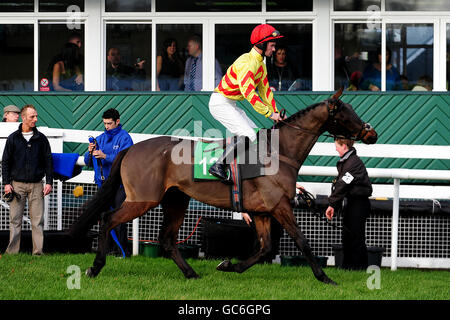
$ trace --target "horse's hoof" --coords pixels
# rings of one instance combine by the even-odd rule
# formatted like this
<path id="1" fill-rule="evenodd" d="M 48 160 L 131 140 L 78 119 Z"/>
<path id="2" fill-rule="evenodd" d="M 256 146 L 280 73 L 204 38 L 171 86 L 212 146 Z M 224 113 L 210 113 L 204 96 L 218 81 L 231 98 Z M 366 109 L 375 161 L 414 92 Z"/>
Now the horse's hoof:
<path id="1" fill-rule="evenodd" d="M 329 284 L 334 286 L 338 286 L 338 284 L 328 277 L 326 275 L 322 281 L 326 284 Z"/>
<path id="2" fill-rule="evenodd" d="M 91 267 L 87 269 L 85 273 L 89 278 L 93 278 L 97 276 L 97 274 L 93 271 L 93 267 Z"/>
<path id="3" fill-rule="evenodd" d="M 231 272 L 229 271 L 234 271 L 232 263 L 228 260 L 223 260 L 216 268 L 217 270 L 222 271 Z"/>
<path id="4" fill-rule="evenodd" d="M 186 278 L 189 279 L 199 279 L 200 277 L 199 275 L 194 272 L 194 273 L 186 275 Z"/>

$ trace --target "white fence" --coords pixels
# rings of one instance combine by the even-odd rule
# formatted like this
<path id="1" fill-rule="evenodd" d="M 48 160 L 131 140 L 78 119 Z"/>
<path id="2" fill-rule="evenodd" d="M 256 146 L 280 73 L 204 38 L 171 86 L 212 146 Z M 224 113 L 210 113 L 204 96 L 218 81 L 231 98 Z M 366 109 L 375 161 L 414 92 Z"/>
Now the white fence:
<path id="1" fill-rule="evenodd" d="M 393 198 L 393 212 L 391 217 L 369 217 L 366 234 L 368 245 L 382 246 L 389 250 L 383 255 L 382 266 L 390 266 L 393 271 L 398 267 L 450 268 L 450 217 L 435 216 L 403 218 L 399 216 L 399 198 L 428 199 L 450 199 L 450 185 L 412 185 L 400 184 L 401 179 L 416 179 L 450 181 L 450 170 L 385 169 L 367 168 L 370 178 L 385 178 L 394 179 L 394 185 L 375 184 L 372 198 L 384 197 Z M 76 209 L 85 199 L 70 198 L 71 188 L 79 184 L 83 185 L 88 198 L 96 191 L 92 171 L 83 171 L 80 175 L 66 182 L 55 182 L 53 195 L 46 198 L 45 229 L 63 230 L 73 222 Z M 374 145 L 357 144 L 358 156 L 371 157 L 450 160 L 450 146 Z M 315 218 L 310 212 L 295 210 L 297 221 L 308 238 L 315 253 L 329 256 L 328 264 L 334 263 L 329 244 L 340 243 L 340 231 L 332 229 Z M 139 239 L 156 240 L 162 217 L 161 208 L 154 208 L 149 214 L 134 220 L 130 231 L 133 239 L 133 253 L 137 255 Z M 98 136 L 101 131 L 88 131 L 44 128 L 39 128 L 49 139 L 53 152 L 62 152 L 63 142 L 87 143 L 89 135 Z M 202 204 L 192 200 L 178 238 L 184 239 L 190 234 L 199 216 L 208 216 L 232 218 L 238 216 L 232 213 Z M 321 176 L 337 176 L 336 167 L 303 166 L 298 175 Z M 337 156 L 332 143 L 317 143 L 309 155 Z M 330 183 L 310 183 L 304 182 L 303 186 L 314 194 L 329 195 L 331 188 Z M 6 137 L 17 128 L 17 124 L 2 123 L 0 127 L 0 156 L 3 152 L 3 148 Z M 287 255 L 299 254 L 293 243 L 285 234 L 281 240 L 280 253 Z M 0 213 L 0 228 L 7 229 L 7 204 L 3 203 Z M 135 143 L 157 136 L 144 134 L 131 134 Z M 200 236 L 194 236 L 189 240 L 193 243 L 200 243 Z M 197 232 L 202 232 L 200 226 Z M 342 222 L 336 221 L 337 226 Z M 66 215 L 73 215 L 67 219 Z M 410 238 L 408 234 L 415 234 Z M 399 244 L 401 250 L 399 257 Z M 52 218 L 56 214 L 56 219 Z"/>

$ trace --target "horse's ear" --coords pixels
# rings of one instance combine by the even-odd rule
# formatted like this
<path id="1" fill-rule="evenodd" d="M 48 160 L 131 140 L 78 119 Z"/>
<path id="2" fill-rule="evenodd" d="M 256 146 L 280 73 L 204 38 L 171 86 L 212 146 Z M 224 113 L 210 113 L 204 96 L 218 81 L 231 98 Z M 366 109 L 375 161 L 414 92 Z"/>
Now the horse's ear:
<path id="1" fill-rule="evenodd" d="M 342 85 L 339 90 L 333 95 L 331 99 L 340 99 L 338 98 L 342 95 L 344 88 Z"/>

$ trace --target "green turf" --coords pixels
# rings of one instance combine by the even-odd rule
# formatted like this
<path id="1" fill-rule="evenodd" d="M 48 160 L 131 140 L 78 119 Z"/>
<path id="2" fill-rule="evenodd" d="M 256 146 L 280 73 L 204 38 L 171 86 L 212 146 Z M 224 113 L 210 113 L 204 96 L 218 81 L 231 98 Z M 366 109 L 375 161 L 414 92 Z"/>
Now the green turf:
<path id="1" fill-rule="evenodd" d="M 188 261 L 200 276 L 200 279 L 186 280 L 173 261 L 162 258 L 151 258 L 140 256 L 124 259 L 108 256 L 107 264 L 98 277 L 93 279 L 87 278 L 83 273 L 93 262 L 94 254 L 50 254 L 39 257 L 34 257 L 28 254 L 2 255 L 0 261 L 0 299 L 75 299 L 79 300 L 90 299 L 152 299 L 174 300 L 190 299 L 213 300 L 217 299 L 234 300 L 259 299 L 263 300 L 308 299 L 328 300 L 333 299 L 376 299 L 380 300 L 413 299 L 450 299 L 450 273 L 446 271 L 409 270 L 401 269 L 393 272 L 389 269 L 382 268 L 380 279 L 381 288 L 370 290 L 367 286 L 367 279 L 372 275 L 362 271 L 346 271 L 330 267 L 324 269 L 330 278 L 336 281 L 340 286 L 335 287 L 321 283 L 315 279 L 309 267 L 283 267 L 277 264 L 256 265 L 242 274 L 220 272 L 215 270 L 218 260 L 189 259 Z M 67 273 L 67 268 L 72 265 L 79 266 L 81 271 L 80 289 L 68 289 L 67 283 L 73 284 L 73 273 Z"/>

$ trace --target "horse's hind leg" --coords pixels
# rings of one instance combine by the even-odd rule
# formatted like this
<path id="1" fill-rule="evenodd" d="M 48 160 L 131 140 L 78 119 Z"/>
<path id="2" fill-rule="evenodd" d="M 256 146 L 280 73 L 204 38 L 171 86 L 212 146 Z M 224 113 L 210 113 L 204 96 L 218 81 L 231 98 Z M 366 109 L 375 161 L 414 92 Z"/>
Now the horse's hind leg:
<path id="1" fill-rule="evenodd" d="M 94 277 L 98 275 L 106 263 L 106 255 L 108 247 L 108 235 L 111 229 L 122 223 L 130 221 L 141 216 L 151 208 L 156 206 L 158 204 L 151 202 L 127 202 L 125 201 L 120 208 L 106 213 L 103 216 L 100 227 L 98 246 L 98 250 L 92 267 L 91 267 L 86 270 L 86 274 L 90 277 Z"/>
<path id="2" fill-rule="evenodd" d="M 179 230 L 183 222 L 185 214 L 189 204 L 190 197 L 176 188 L 171 188 L 166 193 L 161 203 L 164 215 L 163 222 L 159 237 L 161 246 L 169 256 L 181 270 L 186 278 L 198 278 L 197 274 L 181 255 L 176 244 Z"/>
<path id="3" fill-rule="evenodd" d="M 328 284 L 336 285 L 336 283 L 327 276 L 323 270 L 319 265 L 316 260 L 309 245 L 308 241 L 298 226 L 296 222 L 290 205 L 288 200 L 282 200 L 279 205 L 274 212 L 274 216 L 280 223 L 294 241 L 303 254 L 310 265 L 312 269 L 314 275 L 318 280 Z"/>
<path id="4" fill-rule="evenodd" d="M 260 244 L 260 248 L 257 253 L 246 260 L 240 262 L 236 264 L 232 264 L 228 259 L 219 264 L 216 269 L 220 271 L 228 271 L 241 273 L 248 269 L 256 263 L 263 257 L 271 251 L 271 225 L 270 216 L 255 215 L 253 219 L 256 229 L 257 236 Z"/>

